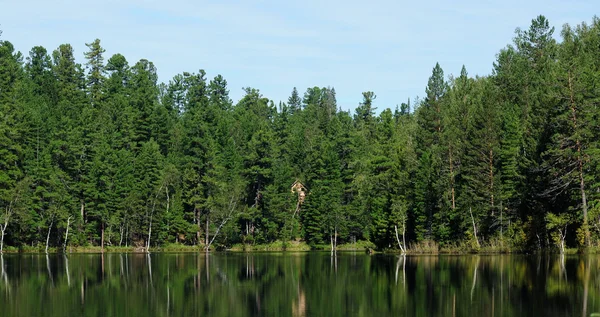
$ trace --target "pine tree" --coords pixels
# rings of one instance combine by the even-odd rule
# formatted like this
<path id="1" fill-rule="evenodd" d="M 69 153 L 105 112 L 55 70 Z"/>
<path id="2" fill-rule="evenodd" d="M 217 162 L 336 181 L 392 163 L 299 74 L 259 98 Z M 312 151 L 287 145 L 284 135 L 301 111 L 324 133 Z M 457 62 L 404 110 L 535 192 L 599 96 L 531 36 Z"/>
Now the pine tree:
<path id="1" fill-rule="evenodd" d="M 103 53 L 106 51 L 100 46 L 100 40 L 96 39 L 91 43 L 87 43 L 86 46 L 88 47 L 89 51 L 84 54 L 87 60 L 88 73 L 87 80 L 87 85 L 89 92 L 89 98 L 90 98 L 92 107 L 94 107 L 101 101 L 102 97 L 103 84 L 105 80 L 105 70 Z"/>

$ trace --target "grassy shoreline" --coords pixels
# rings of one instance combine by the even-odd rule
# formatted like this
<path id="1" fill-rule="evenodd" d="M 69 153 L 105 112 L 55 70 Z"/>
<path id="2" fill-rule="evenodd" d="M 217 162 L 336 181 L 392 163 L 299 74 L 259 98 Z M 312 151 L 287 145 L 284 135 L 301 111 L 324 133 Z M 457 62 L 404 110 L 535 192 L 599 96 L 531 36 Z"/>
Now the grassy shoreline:
<path id="1" fill-rule="evenodd" d="M 409 255 L 438 255 L 501 254 L 558 254 L 557 250 L 541 250 L 534 252 L 528 252 L 511 248 L 507 246 L 483 246 L 476 248 L 463 245 L 449 245 L 441 247 L 434 243 L 428 243 L 411 244 L 404 254 Z M 267 244 L 235 244 L 228 248 L 211 247 L 210 252 L 249 252 L 253 253 L 268 252 L 297 252 L 330 251 L 332 246 L 327 244 L 311 246 L 302 241 L 282 241 L 278 240 Z M 342 244 L 337 246 L 337 251 L 345 252 L 349 251 L 362 252 L 370 254 L 402 254 L 401 250 L 389 248 L 377 250 L 372 242 L 365 241 L 358 241 L 354 243 Z M 150 253 L 182 253 L 205 252 L 203 245 L 192 245 L 171 244 L 149 248 Z M 64 252 L 62 248 L 52 247 L 48 249 L 48 253 L 100 253 L 104 252 L 100 246 L 69 246 Z M 19 248 L 10 246 L 4 246 L 4 253 L 8 254 L 21 253 L 45 253 L 45 246 L 23 246 Z M 104 253 L 146 253 L 146 249 L 141 247 L 131 247 L 105 246 Z M 592 254 L 600 254 L 600 247 L 591 247 L 583 252 L 575 248 L 566 249 L 564 253 L 568 255 L 581 253 Z"/>

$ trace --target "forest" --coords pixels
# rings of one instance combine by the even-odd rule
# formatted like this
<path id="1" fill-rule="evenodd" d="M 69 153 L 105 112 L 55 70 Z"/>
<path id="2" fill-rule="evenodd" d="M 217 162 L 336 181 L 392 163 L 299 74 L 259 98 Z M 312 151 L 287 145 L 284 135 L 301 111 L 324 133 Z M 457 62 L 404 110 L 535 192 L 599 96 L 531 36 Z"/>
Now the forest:
<path id="1" fill-rule="evenodd" d="M 38 45 L 23 55 L 7 40 L 0 37 L 0 209 L 1 250 L 32 247 L 61 250 L 74 246 L 100 246 L 150 248 L 173 244 L 225 250 L 235 244 L 250 245 L 301 240 L 315 249 L 367 240 L 381 250 L 434 249 L 534 251 L 597 248 L 600 237 L 600 19 L 574 26 L 564 25 L 558 35 L 544 16 L 537 16 L 526 29 L 517 28 L 512 42 L 498 52 L 490 75 L 470 77 L 464 66 L 458 76 L 447 76 L 437 63 L 425 87 L 425 97 L 379 111 L 373 106 L 376 93 L 365 91 L 354 112 L 339 109 L 334 87 L 310 87 L 302 94 L 294 87 L 287 102 L 274 103 L 254 88 L 245 88 L 245 95 L 235 105 L 229 97 L 227 82 L 220 74 L 210 80 L 204 70 L 180 73 L 166 83 L 159 83 L 155 64 L 145 59 L 130 64 L 121 53 L 106 57 L 99 38 L 86 45 L 85 64 L 78 64 L 72 46 L 64 43 L 51 52 Z"/>

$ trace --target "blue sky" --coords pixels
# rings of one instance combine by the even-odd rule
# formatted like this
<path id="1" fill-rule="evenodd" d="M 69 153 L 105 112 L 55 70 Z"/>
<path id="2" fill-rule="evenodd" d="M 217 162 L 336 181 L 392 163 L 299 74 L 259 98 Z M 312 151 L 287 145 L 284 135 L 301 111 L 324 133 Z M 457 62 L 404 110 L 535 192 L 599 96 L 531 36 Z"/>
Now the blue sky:
<path id="1" fill-rule="evenodd" d="M 293 1 L 194 1 L 172 0 L 168 1 L 116 0 L 101 1 L 48 0 L 14 1 L 3 0 L 0 12 L 0 28 L 3 40 L 10 40 L 25 56 L 33 46 L 40 45 L 51 51 L 64 42 L 74 46 L 79 63 L 84 63 L 85 44 L 99 38 L 106 51 L 106 60 L 114 53 L 122 53 L 132 66 L 141 57 L 153 61 L 157 67 L 160 81 L 166 82 L 179 73 L 205 69 L 209 78 L 222 74 L 228 82 L 231 98 L 236 101 L 243 96 L 242 87 L 258 88 L 264 96 L 278 102 L 287 100 L 294 85 L 302 93 L 310 86 L 333 86 L 336 90 L 340 108 L 354 110 L 361 100 L 363 91 L 374 91 L 377 96 L 375 106 L 380 110 L 423 95 L 427 81 L 436 62 L 440 63 L 446 76 L 459 73 L 463 63 L 471 76 L 490 74 L 497 52 L 513 40 L 515 27 L 527 28 L 534 17 L 543 13 L 557 30 L 557 36 L 564 23 L 575 25 L 592 19 L 598 8 L 597 1 L 570 0 L 522 1 L 352 1 L 319 1 L 315 0 Z"/>

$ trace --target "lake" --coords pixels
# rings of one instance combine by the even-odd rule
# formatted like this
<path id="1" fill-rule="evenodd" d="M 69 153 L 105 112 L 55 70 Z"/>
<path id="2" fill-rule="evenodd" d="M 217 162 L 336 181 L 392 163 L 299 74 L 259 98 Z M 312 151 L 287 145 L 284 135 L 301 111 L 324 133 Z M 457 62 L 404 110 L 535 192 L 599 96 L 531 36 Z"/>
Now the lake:
<path id="1" fill-rule="evenodd" d="M 5 254 L 0 257 L 0 316 L 474 316 L 591 316 L 600 311 L 600 256 L 544 256 L 500 255 L 422 256 L 368 255 L 361 253 L 339 253 L 334 258 L 327 252 L 306 253 L 200 253 L 104 254 Z"/>

